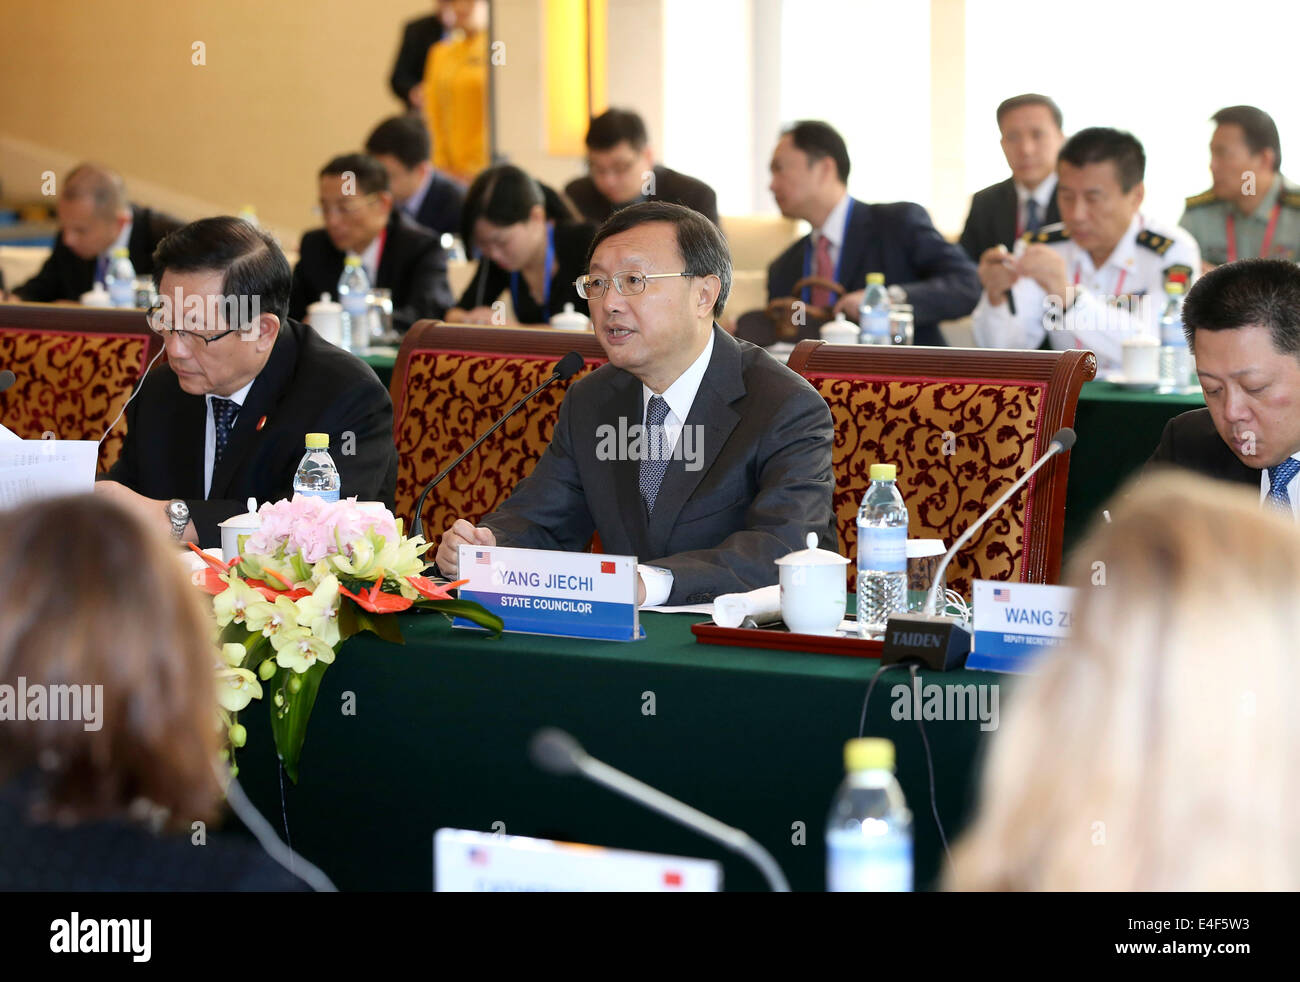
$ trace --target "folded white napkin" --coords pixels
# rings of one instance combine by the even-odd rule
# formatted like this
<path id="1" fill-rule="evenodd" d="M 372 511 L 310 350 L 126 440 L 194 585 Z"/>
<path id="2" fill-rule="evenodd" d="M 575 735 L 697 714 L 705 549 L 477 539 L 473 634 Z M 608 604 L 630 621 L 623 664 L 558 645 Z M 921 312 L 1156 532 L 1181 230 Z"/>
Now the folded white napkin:
<path id="1" fill-rule="evenodd" d="M 728 594 L 716 597 L 714 603 L 714 622 L 719 626 L 727 628 L 738 628 L 746 617 L 751 617 L 759 624 L 779 619 L 780 615 L 780 585 L 772 585 L 744 593 Z"/>

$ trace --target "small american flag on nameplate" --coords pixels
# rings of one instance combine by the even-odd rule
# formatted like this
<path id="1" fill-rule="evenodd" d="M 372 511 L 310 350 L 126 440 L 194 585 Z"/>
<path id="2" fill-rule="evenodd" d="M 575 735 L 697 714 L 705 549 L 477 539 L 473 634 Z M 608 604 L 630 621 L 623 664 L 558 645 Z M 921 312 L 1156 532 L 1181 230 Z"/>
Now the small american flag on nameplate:
<path id="1" fill-rule="evenodd" d="M 476 551 L 476 565 L 490 565 L 490 553 L 483 551 Z"/>
<path id="2" fill-rule="evenodd" d="M 1009 602 L 1010 598 L 1010 593 L 1009 589 L 1003 588 L 993 588 L 993 600 L 996 602 Z"/>

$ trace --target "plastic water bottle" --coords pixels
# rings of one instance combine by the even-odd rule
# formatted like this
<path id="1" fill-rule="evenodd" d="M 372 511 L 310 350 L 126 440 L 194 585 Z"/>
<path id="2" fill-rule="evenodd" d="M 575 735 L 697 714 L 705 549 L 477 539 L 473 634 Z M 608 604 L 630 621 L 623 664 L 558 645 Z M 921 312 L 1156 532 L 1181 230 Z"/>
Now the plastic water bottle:
<path id="1" fill-rule="evenodd" d="M 329 452 L 329 435 L 322 433 L 307 433 L 305 440 L 305 452 L 299 463 L 293 482 L 293 492 L 318 497 L 331 502 L 338 501 L 340 497 L 341 483 L 337 468 Z"/>
<path id="2" fill-rule="evenodd" d="M 857 615 L 858 635 L 863 638 L 882 635 L 890 613 L 907 610 L 907 567 L 906 548 L 908 515 L 906 507 L 896 485 L 896 466 L 892 464 L 872 464 L 869 473 L 871 483 L 863 499 L 857 518 L 858 545 L 857 560 Z"/>
<path id="3" fill-rule="evenodd" d="M 1159 374 L 1161 386 L 1165 388 L 1180 389 L 1190 385 L 1192 372 L 1191 357 L 1184 332 L 1182 315 L 1183 285 L 1178 281 L 1166 282 L 1165 288 L 1168 298 L 1160 323 Z"/>
<path id="4" fill-rule="evenodd" d="M 890 316 L 891 304 L 885 287 L 884 274 L 874 272 L 867 275 L 867 287 L 860 309 L 859 323 L 861 344 L 876 344 L 889 345 L 892 341 L 890 325 Z"/>
<path id="5" fill-rule="evenodd" d="M 343 309 L 342 347 L 356 354 L 362 354 L 369 345 L 368 298 L 371 285 L 359 255 L 348 255 L 345 259 L 344 269 L 337 287 L 338 299 Z"/>
<path id="6" fill-rule="evenodd" d="M 910 892 L 913 888 L 912 818 L 901 789 L 894 775 L 894 745 L 887 739 L 867 738 L 851 740 L 845 745 L 846 776 L 832 804 L 826 834 L 827 851 L 826 888 L 828 892 Z"/>
<path id="7" fill-rule="evenodd" d="M 129 250 L 124 247 L 118 247 L 111 252 L 111 260 L 106 270 L 105 281 L 110 297 L 111 307 L 130 308 L 134 306 L 136 301 L 135 284 L 135 271 L 129 257 Z"/>

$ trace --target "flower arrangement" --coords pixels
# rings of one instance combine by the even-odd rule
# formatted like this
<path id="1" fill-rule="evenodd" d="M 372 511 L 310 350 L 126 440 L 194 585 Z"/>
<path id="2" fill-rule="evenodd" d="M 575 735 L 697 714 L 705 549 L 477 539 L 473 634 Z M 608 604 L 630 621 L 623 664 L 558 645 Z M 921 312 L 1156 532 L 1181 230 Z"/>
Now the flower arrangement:
<path id="1" fill-rule="evenodd" d="M 294 498 L 264 505 L 259 511 L 260 529 L 242 541 L 241 554 L 224 563 L 194 548 L 208 565 L 194 578 L 211 596 L 219 634 L 220 657 L 217 664 L 219 716 L 228 736 L 227 755 L 236 774 L 233 753 L 246 743 L 247 734 L 237 714 L 264 694 L 263 683 L 271 690 L 271 727 L 279 756 L 286 773 L 296 784 L 306 728 L 323 674 L 349 636 L 367 630 L 395 644 L 403 641 L 396 615 L 413 608 L 437 610 L 450 617 L 460 617 L 499 633 L 503 622 L 476 603 L 454 599 L 448 592 L 465 581 L 440 586 L 423 576 L 426 543 L 422 536 L 407 538 L 389 510 L 348 500 L 335 502 L 295 494 Z"/>

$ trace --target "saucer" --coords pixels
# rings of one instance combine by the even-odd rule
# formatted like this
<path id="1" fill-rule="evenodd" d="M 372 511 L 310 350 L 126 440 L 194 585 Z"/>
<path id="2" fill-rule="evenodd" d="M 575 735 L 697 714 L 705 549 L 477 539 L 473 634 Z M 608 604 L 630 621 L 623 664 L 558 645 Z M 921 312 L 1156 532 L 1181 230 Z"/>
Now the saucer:
<path id="1" fill-rule="evenodd" d="M 1121 374 L 1115 374 L 1106 380 L 1111 384 L 1129 391 L 1153 391 L 1160 387 L 1162 381 L 1158 378 L 1142 379 L 1129 379 Z"/>

